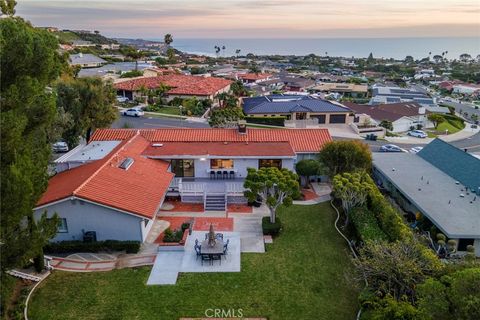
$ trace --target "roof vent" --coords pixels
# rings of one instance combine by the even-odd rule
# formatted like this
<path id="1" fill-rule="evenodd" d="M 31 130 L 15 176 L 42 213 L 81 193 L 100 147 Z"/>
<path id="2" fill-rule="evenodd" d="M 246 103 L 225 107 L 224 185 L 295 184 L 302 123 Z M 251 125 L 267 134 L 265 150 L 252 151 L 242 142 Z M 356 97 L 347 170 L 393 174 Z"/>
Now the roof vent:
<path id="1" fill-rule="evenodd" d="M 129 167 L 134 163 L 134 159 L 128 157 L 124 159 L 119 166 L 119 168 L 126 170 L 128 170 Z"/>
<path id="2" fill-rule="evenodd" d="M 153 142 L 152 147 L 163 147 L 163 143 L 154 143 Z"/>

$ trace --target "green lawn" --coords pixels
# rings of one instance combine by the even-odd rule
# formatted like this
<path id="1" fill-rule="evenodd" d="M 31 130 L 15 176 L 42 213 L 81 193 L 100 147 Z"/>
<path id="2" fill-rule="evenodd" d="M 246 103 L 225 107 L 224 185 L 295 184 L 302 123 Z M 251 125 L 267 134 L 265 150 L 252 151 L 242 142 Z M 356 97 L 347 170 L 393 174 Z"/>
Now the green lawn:
<path id="1" fill-rule="evenodd" d="M 205 317 L 205 310 L 211 308 L 242 309 L 244 316 L 263 316 L 269 319 L 354 319 L 357 309 L 357 286 L 347 278 L 351 271 L 348 249 L 333 227 L 334 213 L 328 203 L 312 206 L 295 206 L 281 209 L 280 216 L 284 225 L 281 235 L 268 247 L 266 254 L 242 254 L 241 273 L 193 273 L 181 274 L 175 286 L 145 286 L 151 267 L 94 273 L 76 273 L 54 272 L 35 292 L 29 308 L 29 319 L 177 319 L 182 316 Z"/>
<path id="2" fill-rule="evenodd" d="M 464 123 L 458 120 L 448 120 L 439 124 L 437 128 L 436 127 L 436 131 L 443 132 L 445 132 L 446 129 L 448 129 L 449 134 L 455 133 L 461 130 L 465 127 Z"/>

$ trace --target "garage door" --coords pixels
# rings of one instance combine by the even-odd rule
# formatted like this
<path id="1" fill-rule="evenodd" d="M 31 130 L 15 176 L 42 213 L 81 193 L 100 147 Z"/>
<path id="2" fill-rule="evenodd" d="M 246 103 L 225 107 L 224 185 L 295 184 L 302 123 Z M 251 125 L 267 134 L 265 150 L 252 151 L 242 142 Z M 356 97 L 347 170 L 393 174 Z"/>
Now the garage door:
<path id="1" fill-rule="evenodd" d="M 330 123 L 345 123 L 346 121 L 346 116 L 345 114 L 337 115 L 334 114 L 330 115 Z"/>
<path id="2" fill-rule="evenodd" d="M 316 118 L 318 119 L 318 123 L 320 124 L 324 124 L 326 121 L 326 116 L 324 115 L 312 115 L 311 118 Z"/>

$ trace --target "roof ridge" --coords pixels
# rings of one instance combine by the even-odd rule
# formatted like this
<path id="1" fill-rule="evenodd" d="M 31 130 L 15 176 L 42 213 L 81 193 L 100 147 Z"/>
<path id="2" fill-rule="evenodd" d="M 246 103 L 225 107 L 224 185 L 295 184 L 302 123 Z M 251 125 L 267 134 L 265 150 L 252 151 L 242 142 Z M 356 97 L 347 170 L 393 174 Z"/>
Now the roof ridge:
<path id="1" fill-rule="evenodd" d="M 136 129 L 136 134 L 131 137 L 124 143 L 123 144 L 121 143 L 111 155 L 111 156 L 106 157 L 103 159 L 97 161 L 104 161 L 104 163 L 96 170 L 82 183 L 75 189 L 73 190 L 72 194 L 75 195 L 84 187 L 85 187 L 87 183 L 91 181 L 102 169 L 110 163 L 113 158 L 113 157 L 118 156 L 118 153 L 124 149 L 126 145 L 131 143 L 133 139 L 137 137 L 137 136 L 141 136 L 140 131 L 139 129 Z"/>

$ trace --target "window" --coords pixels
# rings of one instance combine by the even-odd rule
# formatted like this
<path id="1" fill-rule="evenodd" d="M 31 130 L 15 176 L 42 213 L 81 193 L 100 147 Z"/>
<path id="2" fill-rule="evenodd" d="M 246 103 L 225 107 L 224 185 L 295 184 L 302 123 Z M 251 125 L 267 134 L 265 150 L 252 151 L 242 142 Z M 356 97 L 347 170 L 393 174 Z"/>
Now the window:
<path id="1" fill-rule="evenodd" d="M 258 167 L 261 168 L 275 167 L 279 169 L 283 168 L 282 167 L 282 160 L 280 159 L 261 159 L 260 158 Z"/>
<path id="2" fill-rule="evenodd" d="M 59 233 L 68 233 L 68 228 L 66 218 L 60 218 L 59 221 L 57 231 Z"/>
<path id="3" fill-rule="evenodd" d="M 234 161 L 231 159 L 211 159 L 210 162 L 211 169 L 232 169 L 234 166 Z"/>

